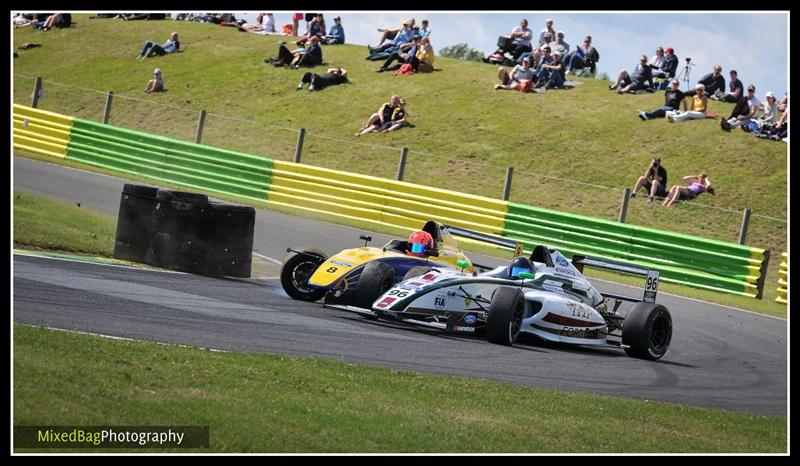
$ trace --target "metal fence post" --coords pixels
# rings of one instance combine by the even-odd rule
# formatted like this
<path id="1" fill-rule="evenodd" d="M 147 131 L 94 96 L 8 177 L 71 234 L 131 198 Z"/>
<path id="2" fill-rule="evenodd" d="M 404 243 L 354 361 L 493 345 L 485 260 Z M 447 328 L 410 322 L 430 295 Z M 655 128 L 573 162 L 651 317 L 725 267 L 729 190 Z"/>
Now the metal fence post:
<path id="1" fill-rule="evenodd" d="M 33 92 L 32 99 L 31 107 L 36 109 L 42 88 L 42 77 L 35 77 L 35 87 Z"/>
<path id="2" fill-rule="evenodd" d="M 202 134 L 204 127 L 206 116 L 206 112 L 205 110 L 201 110 L 199 118 L 198 125 L 196 133 L 195 143 L 200 144 L 202 138 Z"/>
<path id="3" fill-rule="evenodd" d="M 513 174 L 513 166 L 508 166 L 506 172 L 504 185 L 503 192 L 503 200 L 508 201 L 510 194 L 512 180 Z"/>
<path id="4" fill-rule="evenodd" d="M 622 198 L 621 203 L 619 219 L 619 223 L 625 223 L 627 214 L 629 200 L 631 192 L 630 188 L 625 188 Z"/>
<path id="5" fill-rule="evenodd" d="M 763 261 L 760 267 L 760 272 L 759 277 L 757 281 L 757 293 L 755 297 L 757 299 L 763 299 L 763 293 L 767 272 L 770 256 L 770 250 L 765 250 L 763 255 L 764 255 Z"/>
<path id="6" fill-rule="evenodd" d="M 108 91 L 106 99 L 104 111 L 103 120 L 102 119 L 103 124 L 107 124 L 109 120 L 110 116 L 111 107 L 113 98 L 113 91 Z"/>
<path id="7" fill-rule="evenodd" d="M 305 129 L 301 128 L 298 136 L 294 158 L 294 163 L 300 163 L 302 150 L 303 146 L 305 133 Z"/>
<path id="8" fill-rule="evenodd" d="M 408 147 L 403 147 L 401 151 L 398 167 L 396 175 L 396 181 L 403 181 L 405 167 L 407 159 L 408 151 Z"/>
<path id="9" fill-rule="evenodd" d="M 744 208 L 743 214 L 742 223 L 739 236 L 739 241 L 738 241 L 740 245 L 744 245 L 746 240 L 747 232 L 749 227 L 749 223 L 751 212 L 750 208 Z"/>

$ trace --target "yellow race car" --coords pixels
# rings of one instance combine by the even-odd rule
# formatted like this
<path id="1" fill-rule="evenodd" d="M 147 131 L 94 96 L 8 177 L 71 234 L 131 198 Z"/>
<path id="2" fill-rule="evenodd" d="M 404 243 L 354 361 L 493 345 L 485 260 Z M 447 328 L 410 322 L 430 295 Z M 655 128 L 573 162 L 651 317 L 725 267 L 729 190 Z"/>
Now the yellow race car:
<path id="1" fill-rule="evenodd" d="M 324 297 L 326 304 L 344 304 L 369 309 L 380 295 L 400 281 L 420 273 L 431 265 L 444 265 L 471 273 L 475 266 L 463 252 L 454 238 L 454 234 L 511 248 L 518 247 L 516 242 L 440 224 L 434 221 L 427 221 L 421 231 L 429 234 L 433 241 L 432 247 L 417 251 L 407 240 L 392 240 L 381 248 L 367 246 L 372 237 L 363 235 L 358 237 L 366 242 L 363 247 L 344 250 L 328 258 L 323 252 L 313 249 L 294 250 L 288 247 L 287 252 L 291 253 L 283 263 L 280 276 L 283 289 L 294 299 L 306 301 L 316 301 Z"/>

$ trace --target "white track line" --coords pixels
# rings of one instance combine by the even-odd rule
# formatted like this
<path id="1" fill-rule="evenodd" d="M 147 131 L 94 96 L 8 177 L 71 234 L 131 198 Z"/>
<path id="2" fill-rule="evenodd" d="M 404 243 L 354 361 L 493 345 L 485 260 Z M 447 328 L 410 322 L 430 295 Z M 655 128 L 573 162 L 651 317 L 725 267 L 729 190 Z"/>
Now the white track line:
<path id="1" fill-rule="evenodd" d="M 279 265 L 283 262 L 276 259 L 253 252 L 252 255 L 255 256 L 256 256 L 274 263 Z"/>
<path id="2" fill-rule="evenodd" d="M 51 330 L 77 334 L 95 336 L 108 339 L 115 340 L 137 342 L 156 343 L 154 344 L 174 346 L 185 348 L 206 350 L 210 351 L 227 353 L 232 351 L 219 349 L 181 344 L 161 342 L 153 340 L 137 339 L 97 333 L 81 331 L 72 329 L 65 329 L 61 328 L 27 324 L 21 323 L 15 323 L 15 325 L 19 325 L 31 328 L 45 328 Z"/>

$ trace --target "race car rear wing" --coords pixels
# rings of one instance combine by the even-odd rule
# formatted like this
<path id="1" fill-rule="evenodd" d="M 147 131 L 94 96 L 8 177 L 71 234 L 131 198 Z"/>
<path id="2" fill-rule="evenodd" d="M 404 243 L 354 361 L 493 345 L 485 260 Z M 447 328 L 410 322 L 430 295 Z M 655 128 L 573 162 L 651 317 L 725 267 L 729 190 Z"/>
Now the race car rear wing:
<path id="1" fill-rule="evenodd" d="M 660 273 L 656 270 L 625 263 L 605 259 L 593 258 L 575 254 L 572 259 L 572 263 L 582 274 L 584 266 L 588 266 L 628 274 L 647 277 L 644 289 L 644 295 L 641 299 L 610 293 L 602 293 L 604 296 L 620 300 L 638 302 L 642 301 L 652 303 L 654 303 L 656 298 Z"/>
<path id="2" fill-rule="evenodd" d="M 524 245 L 523 244 L 511 239 L 468 230 L 448 225 L 443 225 L 443 229 L 447 229 L 451 234 L 468 238 L 473 240 L 487 243 L 514 250 L 514 258 L 522 254 Z"/>

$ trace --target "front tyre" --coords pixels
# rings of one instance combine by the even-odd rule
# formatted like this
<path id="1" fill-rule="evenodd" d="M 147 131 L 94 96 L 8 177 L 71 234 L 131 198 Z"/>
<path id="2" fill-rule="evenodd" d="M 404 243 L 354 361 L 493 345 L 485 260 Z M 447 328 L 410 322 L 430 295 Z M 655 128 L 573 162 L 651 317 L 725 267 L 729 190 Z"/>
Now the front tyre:
<path id="1" fill-rule="evenodd" d="M 325 254 L 317 250 L 309 249 L 311 250 L 304 250 L 300 253 L 294 253 L 286 258 L 282 266 L 280 274 L 281 285 L 287 294 L 293 299 L 312 302 L 321 299 L 324 295 L 326 291 L 311 287 L 308 283 L 309 279 L 317 269 L 326 259 Z"/>
<path id="2" fill-rule="evenodd" d="M 359 278 L 355 293 L 354 305 L 358 307 L 371 310 L 374 302 L 379 296 L 391 288 L 396 282 L 394 269 L 389 265 L 385 263 L 377 261 L 373 261 L 366 264 Z"/>
<path id="3" fill-rule="evenodd" d="M 485 328 L 488 341 L 492 343 L 510 346 L 516 341 L 521 329 L 524 312 L 524 295 L 520 289 L 509 287 L 501 287 L 496 290 L 491 300 L 490 309 Z"/>
<path id="4" fill-rule="evenodd" d="M 658 360 L 665 354 L 669 347 L 672 335 L 672 320 L 668 309 L 662 305 L 651 303 L 638 303 L 630 311 L 624 322 L 622 332 L 622 344 L 630 346 L 624 350 L 630 356 L 650 360 Z"/>

